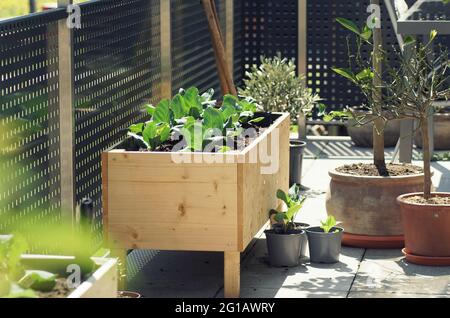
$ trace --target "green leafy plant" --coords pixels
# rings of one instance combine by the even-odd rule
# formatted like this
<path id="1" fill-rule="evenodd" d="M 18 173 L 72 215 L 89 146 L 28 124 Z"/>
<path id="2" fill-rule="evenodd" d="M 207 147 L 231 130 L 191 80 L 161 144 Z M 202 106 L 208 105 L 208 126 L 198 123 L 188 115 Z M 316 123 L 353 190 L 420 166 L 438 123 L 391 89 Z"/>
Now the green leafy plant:
<path id="1" fill-rule="evenodd" d="M 397 93 L 395 107 L 394 111 L 406 118 L 416 119 L 419 123 L 422 135 L 424 172 L 424 186 L 423 190 L 425 199 L 430 199 L 432 184 L 430 163 L 432 159 L 430 149 L 428 122 L 429 118 L 433 116 L 436 111 L 435 101 L 440 100 L 450 100 L 450 90 L 449 85 L 450 77 L 449 73 L 450 69 L 450 63 L 448 50 L 442 46 L 436 51 L 432 45 L 437 36 L 437 32 L 433 30 L 430 34 L 430 39 L 428 43 L 421 43 L 411 38 L 406 44 L 408 47 L 404 54 L 398 54 L 400 66 L 396 69 L 390 69 L 390 73 L 392 80 L 392 85 Z"/>
<path id="2" fill-rule="evenodd" d="M 239 89 L 239 95 L 248 98 L 253 98 L 260 106 L 264 111 L 273 112 L 289 112 L 291 116 L 291 120 L 294 122 L 300 113 L 308 114 L 312 112 L 315 106 L 317 106 L 321 100 L 319 95 L 313 93 L 306 87 L 304 75 L 296 76 L 296 65 L 294 59 L 290 60 L 283 58 L 279 54 L 273 58 L 261 57 L 261 62 L 259 66 L 253 65 L 250 71 L 246 73 L 246 79 L 244 79 L 244 88 Z"/>
<path id="3" fill-rule="evenodd" d="M 273 226 L 274 230 L 279 233 L 285 234 L 292 230 L 296 230 L 296 226 L 294 221 L 295 217 L 298 213 L 302 207 L 306 198 L 300 195 L 300 187 L 296 184 L 291 187 L 287 193 L 280 189 L 276 193 L 277 198 L 281 200 L 285 203 L 287 210 L 283 212 L 273 209 L 269 213 L 270 217 L 274 216 L 273 217 L 277 224 Z"/>
<path id="4" fill-rule="evenodd" d="M 15 297 L 36 297 L 35 293 L 30 288 L 26 287 L 24 288 L 17 283 L 25 275 L 25 271 L 21 263 L 21 255 L 27 250 L 28 246 L 25 240 L 21 237 L 17 235 L 0 235 L 0 297 L 4 297 L 8 298 Z"/>
<path id="5" fill-rule="evenodd" d="M 392 70 L 391 60 L 382 45 L 382 33 L 381 28 L 370 29 L 368 25 L 364 24 L 360 29 L 353 21 L 343 18 L 337 18 L 336 22 L 349 31 L 354 35 L 353 39 L 347 36 L 348 58 L 348 65 L 345 67 L 333 67 L 332 70 L 358 87 L 365 98 L 365 103 L 360 108 L 366 112 L 354 111 L 349 107 L 342 113 L 330 114 L 332 118 L 341 116 L 354 119 L 358 126 L 362 126 L 368 124 L 373 124 L 373 151 L 374 155 L 373 159 L 373 163 L 379 170 L 383 174 L 386 169 L 386 163 L 384 147 L 384 128 L 389 121 L 401 118 L 399 113 L 395 109 L 400 102 L 398 98 L 399 93 L 397 85 L 392 85 L 394 79 L 388 70 Z M 371 0 L 371 4 L 379 4 L 379 0 Z M 368 50 L 372 54 L 365 54 Z"/>
<path id="6" fill-rule="evenodd" d="M 330 215 L 323 221 L 321 221 L 321 225 L 320 228 L 326 233 L 330 233 L 330 232 L 335 226 L 339 224 L 339 222 L 337 222 L 334 216 Z M 336 229 L 335 232 L 336 232 L 340 231 Z"/>
<path id="7" fill-rule="evenodd" d="M 182 89 L 171 100 L 165 99 L 161 100 L 156 107 L 152 105 L 147 105 L 147 113 L 152 117 L 148 122 L 135 124 L 129 127 L 128 135 L 141 142 L 148 150 L 153 151 L 160 149 L 167 142 L 175 141 L 177 135 L 181 135 L 186 145 L 181 151 L 194 151 L 199 152 L 204 150 L 208 147 L 212 150 L 216 149 L 220 152 L 230 151 L 231 147 L 227 146 L 227 140 L 235 138 L 242 134 L 243 128 L 254 125 L 262 121 L 265 117 L 255 117 L 257 106 L 252 99 L 239 99 L 231 95 L 225 95 L 220 108 L 216 108 L 216 101 L 211 99 L 215 92 L 211 89 L 200 95 L 198 88 L 193 87 L 186 90 Z"/>

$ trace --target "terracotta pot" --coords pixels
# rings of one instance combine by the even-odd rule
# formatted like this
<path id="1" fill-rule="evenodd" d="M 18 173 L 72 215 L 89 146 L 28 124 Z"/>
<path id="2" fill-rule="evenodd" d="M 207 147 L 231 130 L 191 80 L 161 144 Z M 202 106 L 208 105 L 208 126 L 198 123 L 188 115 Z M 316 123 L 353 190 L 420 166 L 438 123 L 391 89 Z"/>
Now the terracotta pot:
<path id="1" fill-rule="evenodd" d="M 346 124 L 347 129 L 348 133 L 352 140 L 355 145 L 359 147 L 369 148 L 373 147 L 373 123 L 358 127 L 354 126 L 357 124 L 355 120 L 349 120 Z M 387 123 L 384 131 L 385 147 L 395 147 L 400 136 L 400 121 L 396 120 Z M 358 110 L 354 110 L 355 113 L 367 113 L 366 111 Z"/>
<path id="2" fill-rule="evenodd" d="M 410 193 L 398 197 L 397 202 L 399 203 L 403 221 L 405 240 L 405 250 L 410 254 L 419 256 L 436 257 L 450 257 L 450 205 L 440 205 L 418 204 L 405 202 L 406 198 L 418 195 L 423 195 L 423 193 Z M 450 197 L 450 193 L 433 193 L 433 196 Z"/>
<path id="3" fill-rule="evenodd" d="M 434 150 L 450 150 L 450 113 L 438 113 L 434 115 Z M 419 128 L 416 133 L 414 139 L 415 144 L 420 148 L 422 148 L 422 135 Z"/>
<path id="4" fill-rule="evenodd" d="M 423 189 L 424 178 L 423 174 L 419 174 L 406 176 L 382 177 L 370 176 L 357 176 L 336 172 L 335 170 L 329 172 L 331 179 L 330 186 L 326 198 L 326 206 L 328 214 L 334 215 L 338 221 L 341 221 L 343 226 L 349 234 L 377 236 L 398 236 L 403 234 L 403 229 L 401 219 L 401 215 L 396 202 L 396 198 L 402 194 L 420 191 Z"/>

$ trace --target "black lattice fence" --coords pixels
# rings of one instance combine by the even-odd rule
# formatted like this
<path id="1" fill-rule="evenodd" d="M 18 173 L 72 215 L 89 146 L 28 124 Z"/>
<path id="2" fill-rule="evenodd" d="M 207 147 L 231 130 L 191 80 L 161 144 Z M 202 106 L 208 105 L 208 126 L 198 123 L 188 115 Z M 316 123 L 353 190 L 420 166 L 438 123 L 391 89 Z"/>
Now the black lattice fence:
<path id="1" fill-rule="evenodd" d="M 97 216 L 101 216 L 101 152 L 126 137 L 126 129 L 133 123 L 143 119 L 146 116 L 141 107 L 147 102 L 156 102 L 160 97 L 160 55 L 159 0 L 127 0 L 125 1 L 104 1 L 82 5 L 82 28 L 74 31 L 74 44 L 75 110 L 76 114 L 75 141 L 76 199 L 78 203 L 85 196 L 93 199 Z"/>
<path id="2" fill-rule="evenodd" d="M 298 38 L 298 0 L 243 0 L 242 3 L 243 26 L 244 30 L 243 35 L 243 53 L 244 51 L 243 66 L 246 70 L 254 64 L 259 64 L 261 54 L 268 57 L 275 56 L 279 51 L 284 57 L 291 58 L 297 58 Z"/>
<path id="3" fill-rule="evenodd" d="M 192 86 L 197 86 L 201 92 L 213 87 L 216 92 L 220 92 L 220 85 L 209 31 L 206 16 L 201 1 L 171 0 L 171 17 L 172 25 L 171 29 L 172 43 L 172 89 L 174 94 L 178 92 L 180 88 L 188 88 Z M 222 33 L 224 33 L 225 9 L 225 0 L 217 0 L 216 3 L 217 10 L 221 21 Z"/>
<path id="4" fill-rule="evenodd" d="M 65 16 L 63 9 L 52 12 L 39 14 L 31 17 L 0 21 L 0 193 L 0 232 L 5 231 L 11 226 L 16 226 L 38 220 L 51 223 L 57 222 L 61 216 L 59 209 L 61 204 L 60 198 L 58 116 L 58 43 L 56 29 L 58 20 Z"/>
<path id="5" fill-rule="evenodd" d="M 339 1 L 316 0 L 314 1 L 308 1 L 308 26 L 307 43 L 308 59 L 307 71 L 308 85 L 315 91 L 319 93 L 329 107 L 333 109 L 340 109 L 346 106 L 359 106 L 364 102 L 364 98 L 358 88 L 345 79 L 331 71 L 331 67 L 335 66 L 342 67 L 348 67 L 347 40 L 349 32 L 336 23 L 335 19 L 339 17 L 350 19 L 360 26 L 365 24 L 369 15 L 367 8 L 369 1 L 355 1 L 351 2 Z M 382 15 L 383 43 L 391 58 L 394 47 L 398 49 L 398 42 L 391 22 L 387 11 L 382 4 Z M 367 55 L 371 53 L 366 50 L 362 53 Z"/>
<path id="6" fill-rule="evenodd" d="M 234 28 L 233 32 L 234 36 L 234 52 L 233 57 L 234 77 L 236 86 L 240 86 L 242 81 L 243 73 L 244 52 L 243 49 L 244 27 L 243 12 L 242 13 L 243 1 L 241 0 L 234 0 Z"/>

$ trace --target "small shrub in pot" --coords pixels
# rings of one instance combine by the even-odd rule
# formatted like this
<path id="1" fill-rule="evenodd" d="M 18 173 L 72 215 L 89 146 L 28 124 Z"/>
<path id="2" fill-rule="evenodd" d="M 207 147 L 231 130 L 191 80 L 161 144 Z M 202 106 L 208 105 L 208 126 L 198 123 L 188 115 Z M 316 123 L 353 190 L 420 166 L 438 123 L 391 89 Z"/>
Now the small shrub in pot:
<path id="1" fill-rule="evenodd" d="M 306 119 L 313 111 L 316 106 L 323 109 L 325 106 L 320 103 L 321 99 L 318 94 L 313 93 L 306 85 L 305 75 L 301 74 L 297 76 L 295 59 L 290 60 L 283 57 L 279 54 L 273 58 L 261 57 L 260 65 L 253 65 L 250 71 L 246 73 L 246 77 L 244 80 L 245 87 L 239 90 L 239 95 L 248 98 L 254 99 L 264 111 L 271 112 L 289 112 L 291 116 L 292 125 L 298 125 L 298 139 L 291 140 L 290 147 L 290 184 L 301 184 L 303 152 L 306 145 Z"/>
<path id="2" fill-rule="evenodd" d="M 297 266 L 301 255 L 303 243 L 306 238 L 305 231 L 298 227 L 294 221 L 295 217 L 303 205 L 305 198 L 302 198 L 299 193 L 299 187 L 295 185 L 290 188 L 289 193 L 279 190 L 277 192 L 277 197 L 285 203 L 287 210 L 283 212 L 276 210 L 270 210 L 270 218 L 275 221 L 271 230 L 266 230 L 265 232 L 270 263 L 272 266 L 281 267 L 286 267 Z"/>
<path id="3" fill-rule="evenodd" d="M 321 222 L 321 226 L 317 227 L 311 227 L 306 230 L 308 238 L 310 253 L 310 260 L 314 263 L 334 263 L 339 262 L 339 258 L 341 250 L 341 245 L 344 228 L 336 227 L 337 223 L 333 215 L 329 215 L 327 219 Z"/>

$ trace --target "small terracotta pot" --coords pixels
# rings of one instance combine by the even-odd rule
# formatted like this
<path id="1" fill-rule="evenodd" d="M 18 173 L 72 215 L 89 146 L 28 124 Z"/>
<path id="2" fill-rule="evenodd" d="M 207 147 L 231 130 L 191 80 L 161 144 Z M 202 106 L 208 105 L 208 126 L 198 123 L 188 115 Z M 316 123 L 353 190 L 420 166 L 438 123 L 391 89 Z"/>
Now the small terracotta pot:
<path id="1" fill-rule="evenodd" d="M 405 242 L 405 250 L 410 254 L 419 256 L 436 257 L 450 257 L 450 205 L 441 205 L 419 204 L 405 202 L 405 199 L 411 197 L 419 195 L 423 195 L 423 193 L 411 193 L 402 195 L 397 198 L 401 210 L 404 230 Z M 450 193 L 436 193 L 431 194 L 434 196 L 450 197 Z"/>

